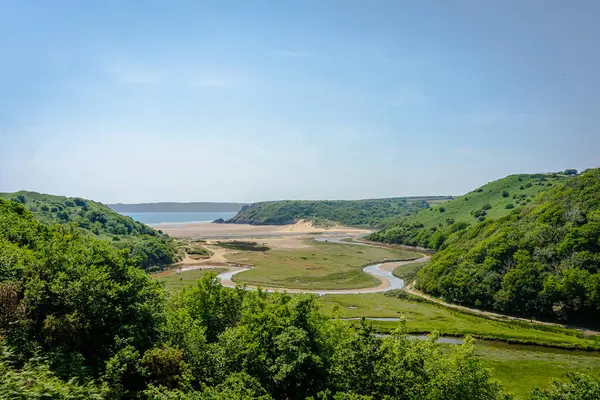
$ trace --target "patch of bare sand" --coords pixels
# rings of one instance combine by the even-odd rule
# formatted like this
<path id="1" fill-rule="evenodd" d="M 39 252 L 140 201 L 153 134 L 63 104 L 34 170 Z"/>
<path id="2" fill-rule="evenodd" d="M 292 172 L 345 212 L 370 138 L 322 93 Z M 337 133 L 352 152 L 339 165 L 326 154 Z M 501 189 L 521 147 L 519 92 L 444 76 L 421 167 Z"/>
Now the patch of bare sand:
<path id="1" fill-rule="evenodd" d="M 169 269 L 153 275 L 160 276 L 167 276 L 178 272 L 182 272 L 199 269 L 213 269 L 219 267 L 224 267 L 231 268 L 231 263 L 226 259 L 226 254 L 231 254 L 237 252 L 234 250 L 226 249 L 221 247 L 206 245 L 205 247 L 211 252 L 211 256 L 203 259 L 195 259 L 186 254 L 183 260 L 175 264 Z"/>
<path id="2" fill-rule="evenodd" d="M 320 233 L 324 235 L 348 236 L 352 236 L 356 237 L 370 233 L 372 231 L 364 229 L 340 226 L 336 226 L 327 228 L 315 227 L 309 222 L 300 221 L 294 224 L 288 225 L 258 225 L 236 224 L 194 223 L 161 224 L 152 226 L 156 229 L 159 229 L 173 237 L 182 238 L 240 238 L 261 237 L 314 235 Z"/>

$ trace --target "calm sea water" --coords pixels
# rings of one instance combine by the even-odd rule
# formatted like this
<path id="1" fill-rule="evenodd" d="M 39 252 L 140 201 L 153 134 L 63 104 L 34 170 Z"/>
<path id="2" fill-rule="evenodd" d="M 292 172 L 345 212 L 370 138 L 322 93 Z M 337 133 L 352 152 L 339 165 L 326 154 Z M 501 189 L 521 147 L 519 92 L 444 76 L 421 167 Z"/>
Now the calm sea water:
<path id="1" fill-rule="evenodd" d="M 211 222 L 219 218 L 228 219 L 236 215 L 236 212 L 224 212 L 206 213 L 198 212 L 190 213 L 184 212 L 182 213 L 121 213 L 124 215 L 132 217 L 135 220 L 147 224 L 177 223 L 202 222 Z"/>

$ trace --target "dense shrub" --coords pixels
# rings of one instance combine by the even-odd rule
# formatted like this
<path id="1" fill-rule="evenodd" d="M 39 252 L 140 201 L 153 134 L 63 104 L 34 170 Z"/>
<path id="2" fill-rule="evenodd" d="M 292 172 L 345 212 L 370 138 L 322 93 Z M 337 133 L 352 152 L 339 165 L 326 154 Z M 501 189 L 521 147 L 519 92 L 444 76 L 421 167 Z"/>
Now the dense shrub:
<path id="1" fill-rule="evenodd" d="M 600 380 L 596 377 L 585 374 L 580 374 L 568 373 L 568 382 L 559 381 L 555 381 L 550 389 L 540 390 L 542 389 L 535 389 L 531 397 L 532 400 L 593 400 L 600 399 Z"/>
<path id="2" fill-rule="evenodd" d="M 72 222 L 89 233 L 110 241 L 119 249 L 127 248 L 131 256 L 139 266 L 145 269 L 156 267 L 162 268 L 172 264 L 177 260 L 177 252 L 171 239 L 167 236 L 159 233 L 151 228 L 128 217 L 118 214 L 102 204 L 89 200 L 48 195 L 24 191 L 15 196 L 11 194 L 0 194 L 0 197 L 22 197 L 29 206 L 29 208 L 39 220 L 47 224 L 58 223 L 66 224 Z M 39 204 L 39 208 L 32 205 Z"/>
<path id="3" fill-rule="evenodd" d="M 311 221 L 316 224 L 326 226 L 335 223 L 350 225 L 385 226 L 390 222 L 402 216 L 413 214 L 418 211 L 429 208 L 429 204 L 423 199 L 396 198 L 345 201 L 338 200 L 332 201 L 284 201 L 262 202 L 244 206 L 236 216 L 225 222 L 230 223 L 245 223 L 257 225 L 266 224 L 284 225 L 294 223 L 300 220 Z"/>

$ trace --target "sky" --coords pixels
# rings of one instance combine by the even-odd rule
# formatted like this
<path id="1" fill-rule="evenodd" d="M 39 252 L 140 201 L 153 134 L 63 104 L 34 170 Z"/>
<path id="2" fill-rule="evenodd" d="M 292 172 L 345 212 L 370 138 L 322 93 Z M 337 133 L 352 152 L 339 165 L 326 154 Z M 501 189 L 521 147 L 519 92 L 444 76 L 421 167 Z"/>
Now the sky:
<path id="1" fill-rule="evenodd" d="M 374 1 L 353 0 L 251 1 L 151 0 L 59 1 L 0 0 L 0 192 L 27 190 L 89 198 L 107 203 L 170 201 L 255 201 L 285 199 L 349 199 L 423 195 L 458 195 L 510 174 L 600 167 L 600 23 L 600 1 L 526 0 Z"/>

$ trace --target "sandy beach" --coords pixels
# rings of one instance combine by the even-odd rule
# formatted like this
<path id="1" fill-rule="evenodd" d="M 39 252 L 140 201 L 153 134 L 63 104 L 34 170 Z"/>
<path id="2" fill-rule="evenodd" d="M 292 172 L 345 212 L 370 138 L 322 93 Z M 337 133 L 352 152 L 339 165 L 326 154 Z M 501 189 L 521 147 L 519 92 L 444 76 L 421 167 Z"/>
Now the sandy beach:
<path id="1" fill-rule="evenodd" d="M 370 230 L 357 228 L 339 226 L 326 228 L 320 227 L 314 227 L 310 222 L 300 222 L 290 225 L 258 225 L 236 224 L 194 223 L 157 224 L 151 226 L 173 237 L 180 238 L 196 238 L 201 239 L 224 238 L 240 238 L 286 236 L 305 236 L 319 234 L 330 236 L 350 236 L 355 237 L 365 235 L 371 232 Z"/>

